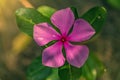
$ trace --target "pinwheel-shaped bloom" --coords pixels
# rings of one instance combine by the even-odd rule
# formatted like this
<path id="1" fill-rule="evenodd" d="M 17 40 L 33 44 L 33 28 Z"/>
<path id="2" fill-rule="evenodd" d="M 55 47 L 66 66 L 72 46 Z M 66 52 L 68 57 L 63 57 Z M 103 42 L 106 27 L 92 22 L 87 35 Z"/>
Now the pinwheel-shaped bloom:
<path id="1" fill-rule="evenodd" d="M 95 31 L 88 22 L 83 19 L 75 19 L 74 15 L 71 9 L 69 8 L 65 8 L 67 9 L 64 9 L 57 11 L 52 15 L 51 20 L 51 21 L 55 27 L 56 26 L 59 29 L 61 33 L 59 33 L 54 29 L 52 28 L 50 24 L 46 23 L 46 22 L 34 25 L 34 30 L 33 35 L 34 39 L 39 46 L 43 46 L 50 42 L 54 40 L 57 40 L 57 42 L 43 50 L 42 55 L 42 64 L 46 66 L 53 67 L 59 67 L 63 65 L 64 65 L 66 59 L 69 62 L 68 63 L 74 66 L 79 68 L 80 67 L 84 64 L 88 57 L 89 51 L 88 47 L 85 45 L 74 45 L 70 42 L 80 42 L 85 41 L 91 38 L 95 33 Z M 62 51 L 63 47 L 64 47 L 66 54 L 66 58 L 63 55 Z M 73 27 L 72 31 L 69 35 L 68 33 L 71 28 L 72 27 Z"/>

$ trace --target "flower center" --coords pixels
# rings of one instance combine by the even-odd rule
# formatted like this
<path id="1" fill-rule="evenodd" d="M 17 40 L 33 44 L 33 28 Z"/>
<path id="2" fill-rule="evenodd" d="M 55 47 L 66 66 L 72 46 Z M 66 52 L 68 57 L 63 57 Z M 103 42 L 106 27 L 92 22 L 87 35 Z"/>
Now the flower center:
<path id="1" fill-rule="evenodd" d="M 65 42 L 66 40 L 65 36 L 64 38 L 63 36 L 61 39 L 62 42 Z"/>

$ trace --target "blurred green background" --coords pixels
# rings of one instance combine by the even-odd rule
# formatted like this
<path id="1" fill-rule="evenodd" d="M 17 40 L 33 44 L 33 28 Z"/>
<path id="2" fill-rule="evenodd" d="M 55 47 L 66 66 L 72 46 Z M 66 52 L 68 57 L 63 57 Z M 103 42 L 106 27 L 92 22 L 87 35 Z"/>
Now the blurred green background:
<path id="1" fill-rule="evenodd" d="M 103 75 L 96 80 L 120 80 L 120 62 L 119 64 L 120 58 L 120 33 L 120 1 L 118 0 L 113 0 L 113 2 L 110 1 L 112 0 L 0 0 L 0 80 L 26 80 L 25 72 L 27 68 L 27 67 L 31 62 L 36 57 L 40 54 L 41 50 L 40 49 L 31 38 L 23 33 L 20 32 L 17 26 L 15 19 L 15 12 L 18 8 L 25 7 L 32 7 L 34 6 L 36 8 L 40 6 L 45 5 L 58 9 L 65 8 L 71 6 L 73 6 L 77 8 L 79 15 L 81 15 L 85 12 L 91 8 L 95 6 L 103 6 L 107 9 L 108 13 L 107 15 L 107 19 L 101 32 L 99 36 L 93 42 L 89 44 L 89 48 L 95 52 L 95 53 L 105 66 L 105 70 Z M 117 2 L 116 2 L 114 1 L 119 1 Z"/>

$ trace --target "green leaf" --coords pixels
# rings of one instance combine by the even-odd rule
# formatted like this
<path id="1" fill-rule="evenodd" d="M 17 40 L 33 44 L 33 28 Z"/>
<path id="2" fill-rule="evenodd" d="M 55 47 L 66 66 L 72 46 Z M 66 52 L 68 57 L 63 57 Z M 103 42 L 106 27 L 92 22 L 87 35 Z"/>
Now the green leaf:
<path id="1" fill-rule="evenodd" d="M 83 18 L 89 22 L 95 30 L 96 32 L 96 34 L 100 32 L 106 19 L 106 16 L 107 12 L 105 8 L 103 7 L 95 7 L 91 9 L 84 14 L 83 15 L 81 18 Z"/>
<path id="2" fill-rule="evenodd" d="M 120 9 L 120 0 L 107 0 L 108 3 L 113 7 L 117 9 Z"/>
<path id="3" fill-rule="evenodd" d="M 73 13 L 74 13 L 75 19 L 78 19 L 79 18 L 77 10 L 75 7 L 70 7 Z"/>
<path id="4" fill-rule="evenodd" d="M 52 69 L 48 67 L 43 66 L 42 64 L 41 57 L 39 57 L 35 59 L 30 65 L 27 70 L 27 79 L 30 80 L 44 80 L 52 73 Z"/>
<path id="5" fill-rule="evenodd" d="M 40 6 L 40 8 L 39 6 L 37 10 L 43 15 L 48 18 L 50 18 L 52 15 L 56 10 L 54 8 L 46 6 Z"/>
<path id="6" fill-rule="evenodd" d="M 50 20 L 46 17 L 41 14 L 36 10 L 32 8 L 21 8 L 17 10 L 16 13 L 16 18 L 17 24 L 20 30 L 29 35 L 32 37 L 33 35 L 33 26 L 36 24 L 43 22 L 50 22 Z"/>
<path id="7" fill-rule="evenodd" d="M 97 77 L 101 76 L 105 69 L 103 65 L 99 59 L 92 53 L 91 52 L 88 58 L 88 59 L 85 64 L 82 68 L 82 77 L 83 77 L 87 80 L 96 80 Z"/>
<path id="8" fill-rule="evenodd" d="M 71 64 L 66 63 L 66 64 L 58 69 L 58 73 L 61 80 L 79 80 L 82 72 L 82 69 L 81 68 L 77 68 L 70 65 Z"/>
<path id="9" fill-rule="evenodd" d="M 52 70 L 52 74 L 45 80 L 59 80 L 58 71 L 58 69 L 57 68 L 53 68 Z"/>

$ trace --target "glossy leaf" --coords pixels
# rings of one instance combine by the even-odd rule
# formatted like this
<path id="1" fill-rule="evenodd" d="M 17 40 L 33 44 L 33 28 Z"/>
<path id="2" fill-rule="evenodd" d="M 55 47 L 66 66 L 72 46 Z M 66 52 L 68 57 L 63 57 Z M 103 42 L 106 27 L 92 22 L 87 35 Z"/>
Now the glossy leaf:
<path id="1" fill-rule="evenodd" d="M 57 10 L 53 8 L 48 6 L 40 6 L 40 8 L 39 6 L 37 10 L 43 15 L 49 18 L 53 15 L 52 14 Z M 73 12 L 75 16 L 75 18 L 79 18 L 78 17 L 77 9 L 74 7 L 70 7 Z"/>
<path id="2" fill-rule="evenodd" d="M 85 64 L 82 68 L 82 76 L 87 80 L 96 80 L 96 78 L 100 76 L 100 74 L 101 76 L 104 71 L 104 67 L 100 60 L 92 53 L 90 53 L 89 57 Z"/>
<path id="3" fill-rule="evenodd" d="M 71 64 L 66 63 L 66 64 L 58 69 L 59 78 L 62 80 L 79 80 L 82 72 L 82 69 L 81 68 L 77 68 L 70 65 Z"/>
<path id="4" fill-rule="evenodd" d="M 35 59 L 30 65 L 27 70 L 27 79 L 30 80 L 44 80 L 51 74 L 52 70 L 51 68 L 43 66 L 41 61 L 41 57 L 39 57 Z"/>
<path id="5" fill-rule="evenodd" d="M 92 26 L 95 30 L 96 32 L 96 34 L 100 32 L 102 28 L 106 18 L 106 13 L 107 15 L 106 9 L 103 7 L 95 7 L 91 9 L 84 14 L 82 15 L 84 16 L 80 17 L 88 21 Z"/>
<path id="6" fill-rule="evenodd" d="M 52 15 L 56 10 L 54 8 L 46 6 L 40 6 L 40 8 L 39 6 L 37 10 L 43 15 L 48 18 L 50 18 Z"/>
<path id="7" fill-rule="evenodd" d="M 16 13 L 16 18 L 17 24 L 20 30 L 29 35 L 32 37 L 33 35 L 33 26 L 36 24 L 43 22 L 50 22 L 50 20 L 46 17 L 41 14 L 36 10 L 32 8 L 21 8 L 17 10 Z"/>
<path id="8" fill-rule="evenodd" d="M 70 7 L 73 13 L 74 13 L 75 19 L 78 19 L 79 18 L 77 10 L 75 7 Z"/>

